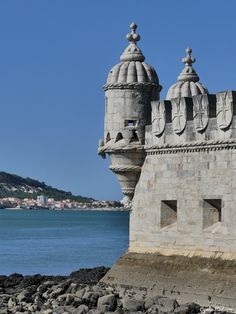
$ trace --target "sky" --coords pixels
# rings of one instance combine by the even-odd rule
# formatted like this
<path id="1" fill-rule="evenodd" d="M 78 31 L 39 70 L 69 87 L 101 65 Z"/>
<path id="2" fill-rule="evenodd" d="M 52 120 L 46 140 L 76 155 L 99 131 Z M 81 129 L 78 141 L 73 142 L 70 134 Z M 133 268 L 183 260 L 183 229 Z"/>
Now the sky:
<path id="1" fill-rule="evenodd" d="M 102 87 L 106 80 L 110 68 L 119 62 L 119 57 L 128 44 L 125 36 L 129 31 L 129 25 L 134 20 L 138 26 L 137 32 L 142 36 L 139 45 L 148 62 L 156 69 L 162 86 L 161 99 L 165 98 L 168 89 L 176 80 L 183 67 L 180 59 L 185 56 L 185 49 L 191 46 L 196 62 L 194 67 L 199 75 L 202 83 L 207 86 L 210 93 L 226 90 L 236 90 L 236 0 L 187 0 L 112 0 L 0 0 L 0 160 L 0 170 L 40 180 L 50 185 L 76 194 L 101 199 L 118 200 L 122 197 L 116 176 L 108 169 L 110 162 L 108 157 L 105 161 L 97 155 L 98 140 L 103 136 L 104 110 L 104 94 Z"/>

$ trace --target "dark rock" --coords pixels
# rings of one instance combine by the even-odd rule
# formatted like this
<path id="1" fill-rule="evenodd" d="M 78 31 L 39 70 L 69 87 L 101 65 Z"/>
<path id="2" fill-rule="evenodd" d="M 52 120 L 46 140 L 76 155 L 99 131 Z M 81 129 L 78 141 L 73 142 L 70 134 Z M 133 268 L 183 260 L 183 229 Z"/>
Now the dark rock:
<path id="1" fill-rule="evenodd" d="M 185 305 L 180 305 L 180 306 L 175 308 L 174 313 L 179 314 L 187 314 L 189 310 L 189 305 L 187 304 L 183 304 Z"/>
<path id="2" fill-rule="evenodd" d="M 195 303 L 192 303 L 188 305 L 188 312 L 186 313 L 191 314 L 198 314 L 200 311 L 200 305 L 199 305 Z"/>
<path id="3" fill-rule="evenodd" d="M 14 287 L 20 284 L 20 283 L 23 279 L 24 278 L 23 275 L 16 273 L 13 274 L 7 277 L 5 277 L 5 279 L 3 283 L 3 286 L 6 288 Z"/>
<path id="4" fill-rule="evenodd" d="M 97 268 L 87 269 L 80 269 L 79 271 L 73 272 L 71 273 L 69 277 L 74 281 L 81 284 L 94 284 L 98 283 L 101 278 L 103 278 L 109 269 L 110 268 L 102 267 L 95 267 Z"/>

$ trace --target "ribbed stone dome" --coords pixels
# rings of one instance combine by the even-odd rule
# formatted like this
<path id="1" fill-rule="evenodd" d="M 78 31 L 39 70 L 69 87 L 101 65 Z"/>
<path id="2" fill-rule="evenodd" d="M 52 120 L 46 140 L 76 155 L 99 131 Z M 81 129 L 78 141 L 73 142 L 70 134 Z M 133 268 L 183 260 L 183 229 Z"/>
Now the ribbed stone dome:
<path id="1" fill-rule="evenodd" d="M 140 40 L 140 36 L 136 32 L 137 26 L 134 22 L 130 25 L 131 31 L 128 35 L 127 33 L 126 37 L 130 43 L 126 49 L 125 49 L 120 58 L 121 62 L 113 67 L 110 71 L 108 77 L 106 84 L 127 83 L 154 83 L 159 85 L 159 80 L 156 72 L 153 67 L 144 62 L 145 58 L 141 50 L 136 43 L 136 42 Z"/>
<path id="2" fill-rule="evenodd" d="M 153 67 L 143 62 L 139 61 L 125 61 L 116 65 L 110 70 L 107 81 L 107 84 L 122 83 L 133 83 L 137 82 L 141 83 L 146 82 L 150 82 L 154 83 L 159 84 L 159 80 L 157 75 L 156 72 Z"/>
<path id="3" fill-rule="evenodd" d="M 178 78 L 178 82 L 171 86 L 168 91 L 166 98 L 168 100 L 175 98 L 184 97 L 191 97 L 200 94 L 208 94 L 208 90 L 207 89 L 204 85 L 199 82 L 199 77 L 194 69 L 193 70 L 192 63 L 194 63 L 196 59 L 191 56 L 192 50 L 191 48 L 187 48 L 186 50 L 187 56 L 181 60 L 183 61 L 181 62 L 185 63 L 185 67 L 181 73 Z"/>

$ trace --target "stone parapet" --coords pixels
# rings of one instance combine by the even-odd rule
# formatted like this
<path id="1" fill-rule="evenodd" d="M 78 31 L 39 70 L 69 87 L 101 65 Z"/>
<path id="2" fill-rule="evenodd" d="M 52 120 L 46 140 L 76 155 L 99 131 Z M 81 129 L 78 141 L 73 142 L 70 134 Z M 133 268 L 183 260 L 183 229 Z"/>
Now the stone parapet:
<path id="1" fill-rule="evenodd" d="M 218 141 L 236 139 L 236 91 L 226 91 L 212 95 L 206 94 L 194 96 L 190 98 L 177 98 L 166 101 L 152 101 L 152 127 L 146 127 L 146 147 L 155 146 L 159 147 L 164 145 L 169 146 L 187 145 L 194 142 L 208 143 L 210 141 Z"/>

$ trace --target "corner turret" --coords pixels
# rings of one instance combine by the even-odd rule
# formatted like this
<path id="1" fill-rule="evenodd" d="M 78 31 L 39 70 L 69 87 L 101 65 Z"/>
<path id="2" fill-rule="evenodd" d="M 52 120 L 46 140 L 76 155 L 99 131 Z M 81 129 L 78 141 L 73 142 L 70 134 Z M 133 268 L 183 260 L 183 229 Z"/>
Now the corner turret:
<path id="1" fill-rule="evenodd" d="M 206 87 L 202 85 L 199 81 L 200 80 L 198 75 L 192 66 L 193 63 L 195 63 L 196 59 L 192 57 L 192 49 L 187 47 L 186 52 L 187 56 L 183 58 L 182 57 L 182 61 L 185 65 L 185 66 L 178 78 L 178 82 L 171 86 L 168 91 L 166 99 L 169 100 L 176 98 L 185 97 L 191 97 L 196 95 L 207 94 L 208 94 L 208 91 Z"/>
<path id="2" fill-rule="evenodd" d="M 104 139 L 100 141 L 99 150 L 99 154 L 104 157 L 107 153 L 111 158 L 112 164 L 110 168 L 118 177 L 124 197 L 123 201 L 124 205 L 129 206 L 134 194 L 135 188 L 138 181 L 145 156 L 144 148 L 145 138 L 145 126 L 151 123 L 151 101 L 155 100 L 159 100 L 159 93 L 161 89 L 158 77 L 154 68 L 144 62 L 145 58 L 137 43 L 140 39 L 140 35 L 136 33 L 137 26 L 134 22 L 130 25 L 131 31 L 126 37 L 130 43 L 120 57 L 121 62 L 113 67 L 110 71 L 108 77 L 107 82 L 104 86 L 105 96 L 105 116 Z"/>

